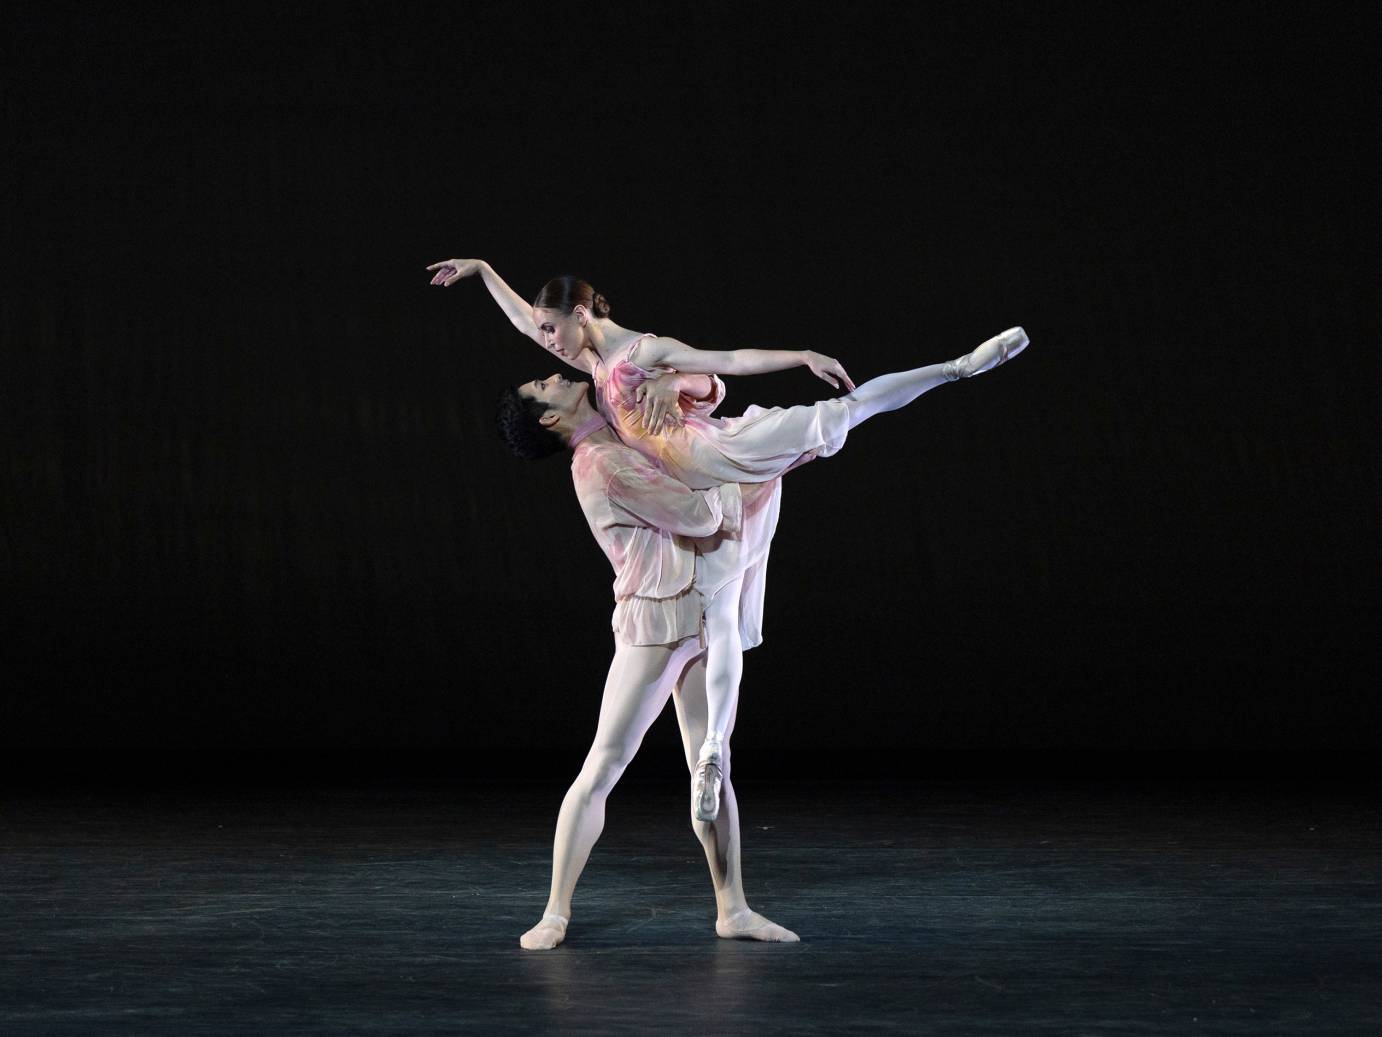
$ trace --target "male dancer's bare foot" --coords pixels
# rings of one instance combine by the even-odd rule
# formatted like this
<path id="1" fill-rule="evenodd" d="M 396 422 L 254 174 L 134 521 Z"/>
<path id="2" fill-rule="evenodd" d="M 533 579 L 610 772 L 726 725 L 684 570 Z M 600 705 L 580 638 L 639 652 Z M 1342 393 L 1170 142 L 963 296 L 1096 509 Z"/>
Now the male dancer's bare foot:
<path id="1" fill-rule="evenodd" d="M 716 921 L 716 931 L 718 936 L 729 939 L 744 939 L 771 942 L 800 942 L 797 934 L 771 921 L 747 908 L 745 908 L 725 918 Z"/>
<path id="2" fill-rule="evenodd" d="M 530 950 L 551 949 L 562 943 L 566 935 L 567 919 L 560 915 L 546 914 L 538 924 L 521 936 L 520 944 L 523 949 Z"/>

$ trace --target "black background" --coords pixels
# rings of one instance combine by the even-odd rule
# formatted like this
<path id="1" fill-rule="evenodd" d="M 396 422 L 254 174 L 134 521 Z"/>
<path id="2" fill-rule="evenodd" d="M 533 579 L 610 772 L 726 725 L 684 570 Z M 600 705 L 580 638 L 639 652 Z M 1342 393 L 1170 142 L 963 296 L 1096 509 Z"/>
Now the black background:
<path id="1" fill-rule="evenodd" d="M 9 774 L 44 783 L 92 773 L 187 778 L 571 775 L 588 747 L 610 654 L 611 573 L 580 515 L 564 460 L 527 464 L 509 457 L 492 430 L 497 387 L 550 373 L 554 362 L 513 330 L 477 278 L 434 289 L 424 266 L 447 257 L 484 257 L 525 299 L 563 272 L 587 277 L 611 302 L 614 321 L 710 348 L 814 348 L 840 358 L 855 379 L 952 358 L 1015 323 L 1034 344 L 1010 364 L 856 428 L 843 452 L 788 476 L 768 580 L 766 643 L 748 654 L 735 739 L 740 773 L 924 773 L 959 767 L 1023 771 L 1252 767 L 1251 750 L 1316 750 L 1270 762 L 1309 769 L 1362 761 L 1379 745 L 1375 645 L 1378 562 L 1376 169 L 1363 158 L 1378 89 L 1362 59 L 1373 30 L 1362 10 L 1266 5 L 952 5 L 911 6 L 399 5 L 359 12 L 47 8 L 15 23 L 4 45 L 7 173 L 0 393 L 4 669 L 0 745 Z M 725 412 L 818 399 L 830 390 L 801 370 L 730 382 Z M 672 718 L 662 717 L 634 770 L 685 773 Z"/>

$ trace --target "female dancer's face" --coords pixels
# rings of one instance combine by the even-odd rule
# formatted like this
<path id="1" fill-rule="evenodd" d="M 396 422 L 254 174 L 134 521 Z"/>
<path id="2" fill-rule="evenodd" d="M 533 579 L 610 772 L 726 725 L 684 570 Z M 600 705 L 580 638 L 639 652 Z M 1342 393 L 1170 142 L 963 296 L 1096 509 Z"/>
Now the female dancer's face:
<path id="1" fill-rule="evenodd" d="M 568 360 L 574 359 L 586 346 L 584 329 L 575 310 L 570 314 L 563 316 L 558 311 L 542 308 L 534 309 L 534 320 L 543 336 L 544 344 L 546 348 Z"/>

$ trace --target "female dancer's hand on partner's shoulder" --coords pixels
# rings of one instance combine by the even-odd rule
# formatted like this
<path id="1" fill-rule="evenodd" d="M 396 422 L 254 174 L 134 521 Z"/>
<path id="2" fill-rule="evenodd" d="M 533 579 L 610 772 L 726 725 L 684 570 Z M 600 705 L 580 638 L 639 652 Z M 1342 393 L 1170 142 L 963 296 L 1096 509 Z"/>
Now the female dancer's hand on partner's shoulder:
<path id="1" fill-rule="evenodd" d="M 818 377 L 838 389 L 842 382 L 851 392 L 855 389 L 855 385 L 839 362 L 833 358 L 808 350 L 803 352 L 803 363 Z"/>
<path id="2" fill-rule="evenodd" d="M 484 265 L 484 261 L 479 259 L 451 259 L 429 265 L 426 269 L 436 272 L 430 284 L 447 286 L 458 280 L 476 273 Z"/>
<path id="3" fill-rule="evenodd" d="M 635 391 L 635 402 L 641 412 L 640 427 L 652 435 L 658 435 L 667 427 L 678 427 L 684 424 L 680 408 L 680 388 L 678 375 L 673 372 L 643 381 Z"/>

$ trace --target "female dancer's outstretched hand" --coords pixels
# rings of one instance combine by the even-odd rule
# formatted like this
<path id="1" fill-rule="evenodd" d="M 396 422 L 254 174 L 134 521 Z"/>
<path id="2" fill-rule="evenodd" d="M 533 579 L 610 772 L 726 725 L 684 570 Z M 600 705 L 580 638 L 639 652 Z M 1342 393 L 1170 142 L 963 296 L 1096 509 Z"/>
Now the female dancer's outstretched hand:
<path id="1" fill-rule="evenodd" d="M 852 392 L 856 387 L 840 363 L 834 359 L 812 351 L 804 351 L 804 363 L 815 375 L 834 387 L 838 390 L 841 382 Z"/>
<path id="2" fill-rule="evenodd" d="M 476 273 L 485 261 L 477 259 L 451 259 L 429 265 L 426 269 L 430 271 L 435 270 L 436 274 L 430 283 L 434 285 L 448 286 L 458 280 Z"/>

